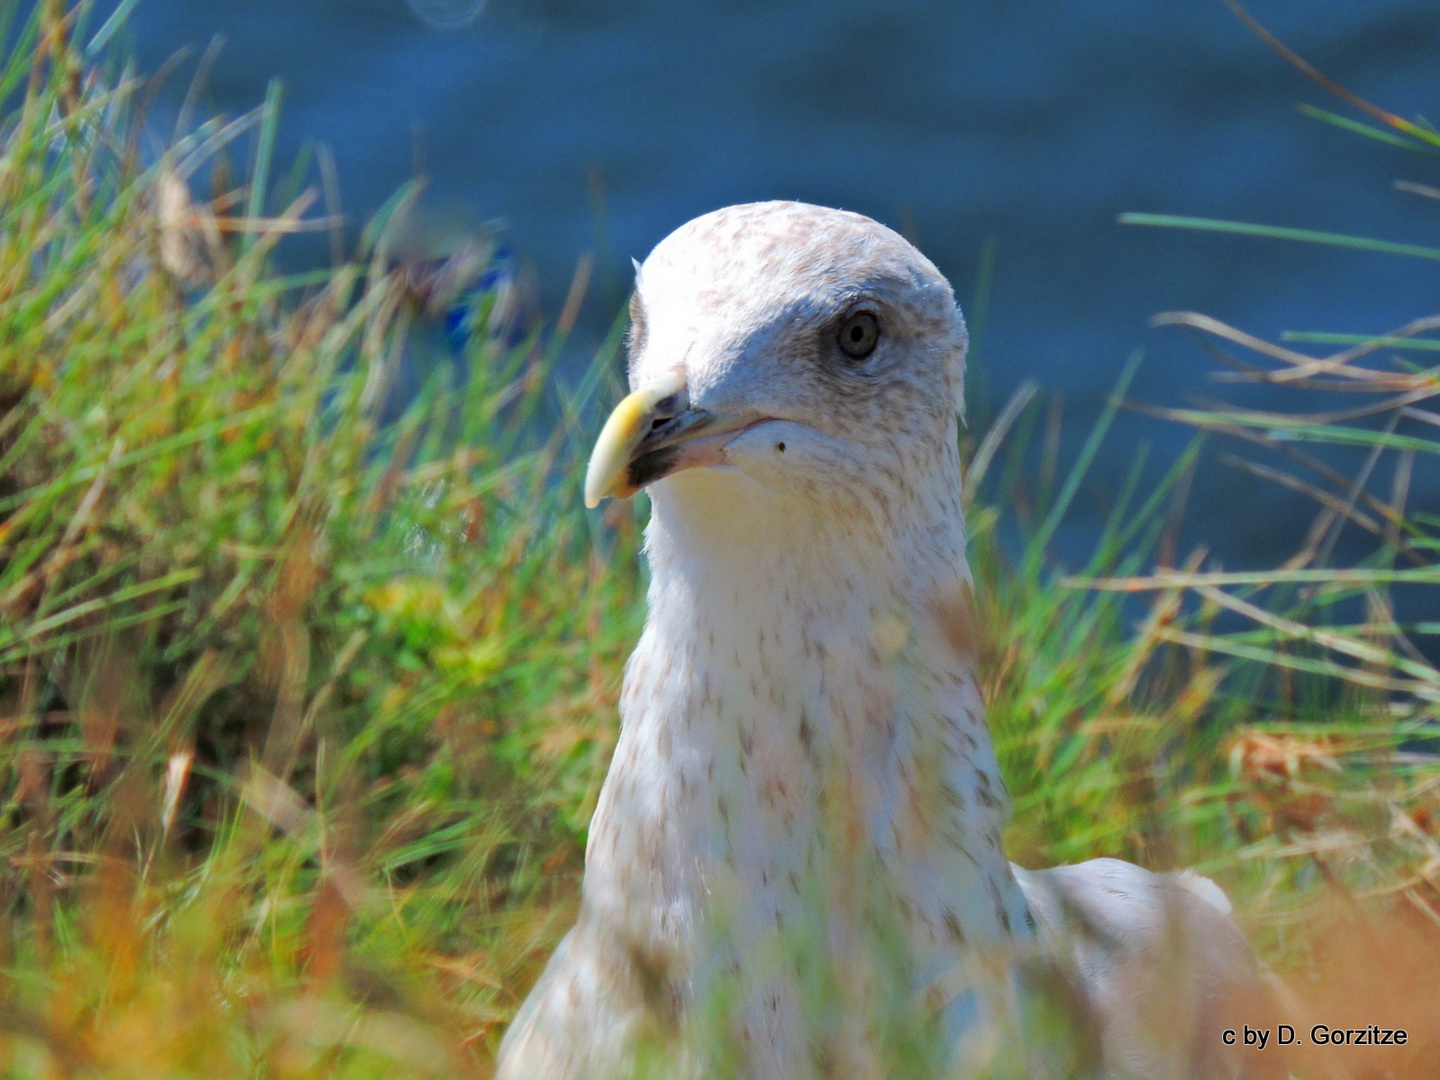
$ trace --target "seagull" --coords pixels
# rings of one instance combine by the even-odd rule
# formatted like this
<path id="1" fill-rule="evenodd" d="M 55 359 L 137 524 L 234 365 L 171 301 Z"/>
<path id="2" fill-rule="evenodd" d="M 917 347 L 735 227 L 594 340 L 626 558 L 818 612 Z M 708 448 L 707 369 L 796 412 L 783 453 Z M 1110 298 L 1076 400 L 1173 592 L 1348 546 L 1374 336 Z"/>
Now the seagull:
<path id="1" fill-rule="evenodd" d="M 636 269 L 629 342 L 630 389 L 599 433 L 585 480 L 586 505 L 648 491 L 648 619 L 623 677 L 620 735 L 589 831 L 579 914 L 500 1044 L 499 1080 L 584 1080 L 640 1076 L 807 1080 L 901 1076 L 1055 1075 L 1171 1080 L 1284 1075 L 1234 1037 L 1259 986 L 1255 959 L 1218 885 L 1188 872 L 1156 874 L 1110 858 L 1032 873 L 1008 862 L 1001 837 L 1010 806 L 987 727 L 976 670 L 977 641 L 957 442 L 968 334 L 947 279 L 897 233 L 860 214 L 793 202 L 759 202 L 712 211 L 672 232 Z"/>

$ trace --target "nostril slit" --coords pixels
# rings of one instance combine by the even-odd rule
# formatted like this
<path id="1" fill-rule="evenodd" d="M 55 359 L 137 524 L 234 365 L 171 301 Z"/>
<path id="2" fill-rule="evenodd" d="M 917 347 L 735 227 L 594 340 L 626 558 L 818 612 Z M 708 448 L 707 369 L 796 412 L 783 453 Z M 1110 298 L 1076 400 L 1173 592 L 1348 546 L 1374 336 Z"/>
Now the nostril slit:
<path id="1" fill-rule="evenodd" d="M 777 452 L 784 453 L 786 449 L 786 444 L 783 442 L 776 443 Z"/>

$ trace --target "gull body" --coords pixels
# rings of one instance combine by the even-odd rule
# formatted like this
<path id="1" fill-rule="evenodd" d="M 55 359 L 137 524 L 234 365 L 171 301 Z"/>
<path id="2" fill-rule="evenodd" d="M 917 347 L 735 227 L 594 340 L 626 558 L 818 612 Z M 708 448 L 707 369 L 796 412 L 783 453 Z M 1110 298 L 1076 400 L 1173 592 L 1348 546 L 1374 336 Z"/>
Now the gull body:
<path id="1" fill-rule="evenodd" d="M 955 425 L 962 399 L 966 330 L 945 277 L 905 239 L 861 215 L 791 202 L 730 207 L 691 221 L 662 242 L 636 272 L 629 373 L 632 389 L 601 435 L 586 483 L 589 501 L 648 487 L 653 509 L 644 547 L 651 571 L 647 625 L 625 672 L 619 740 L 589 833 L 580 915 L 510 1029 L 499 1052 L 501 1080 L 549 1080 L 634 1075 L 641 1049 L 659 1047 L 668 1076 L 725 1073 L 753 1080 L 885 1075 L 889 1028 L 914 1034 L 928 1075 L 959 1075 L 994 1059 L 996 1032 L 1024 1017 L 1027 976 L 1039 955 L 1078 1007 L 1082 1067 L 1117 1077 L 1225 1076 L 1194 1055 L 1157 1052 L 1155 1023 L 1135 1007 L 1172 938 L 1165 930 L 1177 912 L 1198 935 L 1227 945 L 1191 968 L 1163 1025 L 1205 1025 L 1228 983 L 1245 980 L 1250 955 L 1217 888 L 1203 879 L 1159 876 L 1110 859 L 1033 876 L 1008 864 L 1000 835 L 1009 808 L 979 696 Z"/>

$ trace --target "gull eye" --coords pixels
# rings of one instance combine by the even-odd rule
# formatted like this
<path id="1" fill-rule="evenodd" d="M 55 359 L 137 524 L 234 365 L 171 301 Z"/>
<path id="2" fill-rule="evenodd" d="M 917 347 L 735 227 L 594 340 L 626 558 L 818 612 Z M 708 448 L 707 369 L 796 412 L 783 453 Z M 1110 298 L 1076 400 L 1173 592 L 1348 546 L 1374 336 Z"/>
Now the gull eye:
<path id="1" fill-rule="evenodd" d="M 849 357 L 856 360 L 868 357 L 874 350 L 877 344 L 880 332 L 879 322 L 871 312 L 859 312 L 849 317 L 841 324 L 838 334 L 838 343 L 842 351 Z"/>

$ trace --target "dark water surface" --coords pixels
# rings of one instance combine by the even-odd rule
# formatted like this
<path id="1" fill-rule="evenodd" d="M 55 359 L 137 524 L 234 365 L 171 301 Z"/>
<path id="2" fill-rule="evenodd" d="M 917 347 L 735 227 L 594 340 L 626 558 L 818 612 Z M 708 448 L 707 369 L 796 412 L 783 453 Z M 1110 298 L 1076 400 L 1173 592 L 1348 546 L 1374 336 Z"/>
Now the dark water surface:
<path id="1" fill-rule="evenodd" d="M 142 0 L 127 32 L 143 67 L 153 71 L 180 46 L 227 39 L 210 81 L 213 104 L 233 114 L 258 104 L 272 75 L 284 79 L 283 157 L 311 138 L 334 148 L 348 211 L 370 213 L 422 164 L 437 217 L 477 221 L 504 217 L 510 244 L 537 268 L 546 310 L 557 311 L 580 251 L 598 251 L 601 273 L 582 316 L 582 339 L 596 342 L 628 290 L 629 263 L 687 218 L 730 202 L 787 197 L 857 209 L 909 233 L 953 280 L 963 303 L 973 294 L 983 243 L 993 238 L 999 260 L 982 349 L 991 398 L 998 404 L 1026 377 L 1064 393 L 1071 454 L 1132 349 L 1148 354 L 1131 396 L 1173 404 L 1218 390 L 1203 377 L 1213 364 L 1180 333 L 1146 328 L 1155 311 L 1196 308 L 1267 337 L 1292 329 L 1379 333 L 1436 310 L 1440 265 L 1280 242 L 1117 226 L 1116 214 L 1129 210 L 1184 213 L 1440 244 L 1440 204 L 1391 190 L 1394 178 L 1440 183 L 1438 164 L 1352 136 L 1296 114 L 1297 100 L 1344 109 L 1264 48 L 1217 0 L 962 0 L 661 3 L 657 0 L 494 0 L 461 29 L 438 29 L 415 14 L 426 6 L 452 16 L 465 0 Z M 1433 0 L 1253 0 L 1252 11 L 1298 51 L 1352 89 L 1399 114 L 1439 113 L 1440 5 Z M 1288 551 L 1311 508 L 1245 475 L 1216 465 L 1196 481 L 1187 536 L 1208 542 L 1228 565 L 1265 563 Z M 1171 458 L 1189 433 L 1132 416 L 1120 423 L 1082 500 L 1095 511 L 1063 540 L 1078 558 L 1139 439 Z M 189 68 L 161 94 L 173 106 L 185 92 Z"/>

